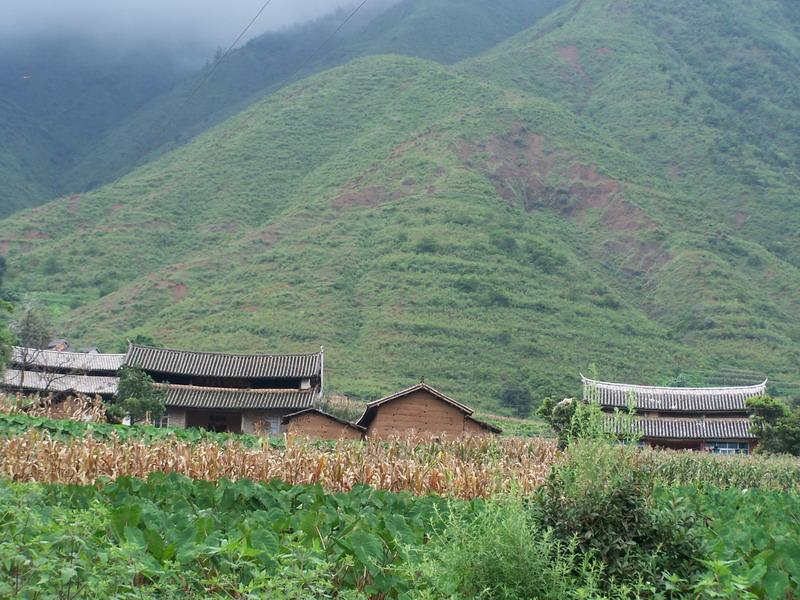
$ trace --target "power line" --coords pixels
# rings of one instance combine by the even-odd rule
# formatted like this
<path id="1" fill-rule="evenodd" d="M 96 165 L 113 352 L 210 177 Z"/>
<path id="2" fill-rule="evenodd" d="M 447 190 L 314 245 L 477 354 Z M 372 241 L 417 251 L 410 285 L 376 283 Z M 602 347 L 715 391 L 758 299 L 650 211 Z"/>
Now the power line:
<path id="1" fill-rule="evenodd" d="M 236 46 L 271 3 L 273 0 L 266 0 L 257 13 L 240 33 L 223 54 L 216 59 L 209 69 L 206 75 L 192 90 L 175 112 L 175 114 L 179 113 L 189 102 L 200 89 L 210 80 L 217 68 L 231 53 Z"/>
<path id="2" fill-rule="evenodd" d="M 324 41 L 315 48 L 299 66 L 275 85 L 276 90 L 281 88 L 298 75 L 337 34 L 348 24 L 367 3 L 370 0 L 363 0 L 339 25 Z M 245 117 L 240 121 L 239 125 L 231 130 L 225 137 L 227 137 L 239 131 L 243 126 L 247 124 L 250 118 Z"/>

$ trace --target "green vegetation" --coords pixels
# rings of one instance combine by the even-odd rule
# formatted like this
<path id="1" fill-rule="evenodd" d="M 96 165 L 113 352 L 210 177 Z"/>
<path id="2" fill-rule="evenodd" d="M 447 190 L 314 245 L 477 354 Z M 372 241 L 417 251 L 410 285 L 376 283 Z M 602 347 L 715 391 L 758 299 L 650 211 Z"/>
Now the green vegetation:
<path id="1" fill-rule="evenodd" d="M 392 493 L 359 486 L 348 493 L 326 493 L 318 486 L 292 486 L 275 481 L 262 485 L 245 480 L 209 482 L 156 472 L 146 480 L 123 478 L 86 487 L 4 482 L 0 489 L 0 521 L 5 529 L 0 545 L 0 593 L 14 598 L 176 598 L 267 597 L 281 599 L 368 598 L 521 600 L 525 599 L 742 598 L 782 599 L 800 593 L 800 501 L 796 493 L 713 487 L 714 472 L 703 487 L 676 487 L 662 481 L 642 460 L 639 448 L 583 439 L 572 443 L 541 490 L 526 498 L 514 494 L 470 501 Z M 680 454 L 689 461 L 698 455 Z"/>
<path id="2" fill-rule="evenodd" d="M 119 383 L 117 392 L 114 398 L 115 402 L 109 407 L 109 412 L 117 418 L 130 417 L 132 423 L 148 419 L 156 420 L 164 415 L 166 411 L 164 400 L 165 393 L 162 389 L 155 387 L 153 379 L 140 368 L 123 365 L 119 371 Z"/>
<path id="3" fill-rule="evenodd" d="M 402 0 L 388 8 L 381 2 L 371 3 L 318 54 L 313 54 L 352 9 L 340 10 L 311 22 L 259 36 L 231 53 L 217 68 L 187 69 L 184 58 L 171 56 L 168 50 L 154 46 L 126 51 L 103 42 L 56 36 L 36 37 L 24 43 L 0 45 L 0 82 L 5 96 L 0 102 L 0 218 L 25 207 L 41 204 L 58 195 L 81 193 L 122 175 L 190 139 L 287 83 L 297 68 L 310 60 L 299 77 L 344 63 L 359 56 L 396 53 L 450 63 L 480 53 L 535 22 L 566 0 L 497 0 L 490 6 L 479 0 Z M 202 91 L 193 94 L 202 81 Z"/>
<path id="4" fill-rule="evenodd" d="M 753 383 L 768 374 L 778 396 L 799 395 L 798 228 L 794 174 L 772 155 L 792 153 L 793 128 L 784 127 L 767 149 L 753 146 L 757 128 L 726 127 L 729 106 L 718 99 L 732 86 L 726 70 L 698 66 L 695 23 L 704 21 L 703 37 L 718 49 L 709 61 L 736 63 L 745 48 L 761 48 L 767 62 L 797 56 L 796 12 L 781 1 L 762 9 L 739 0 L 724 0 L 725 9 L 649 1 L 625 8 L 610 0 L 572 3 L 484 55 L 447 67 L 424 60 L 386 56 L 361 59 L 296 83 L 133 173 L 74 202 L 57 202 L 0 221 L 0 240 L 7 242 L 11 284 L 57 308 L 65 333 L 77 341 L 114 347 L 123 336 L 150 335 L 166 345 L 230 351 L 296 351 L 326 345 L 327 389 L 370 400 L 423 377 L 470 405 L 524 415 L 548 397 L 561 398 L 579 393 L 577 373 L 595 361 L 603 378 L 660 383 L 682 373 L 696 383 Z M 791 114 L 792 69 L 759 81 L 760 95 Z M 751 118 L 767 120 L 760 108 Z"/>
<path id="5" fill-rule="evenodd" d="M 0 594 L 17 598 L 35 598 L 44 592 L 58 598 L 206 598 L 210 597 L 329 598 L 365 598 L 379 594 L 392 598 L 412 588 L 412 582 L 394 573 L 404 545 L 418 545 L 446 508 L 446 501 L 432 497 L 414 499 L 409 495 L 375 491 L 363 487 L 346 494 L 327 494 L 315 486 L 291 486 L 277 482 L 261 485 L 244 480 L 214 484 L 172 475 L 153 475 L 145 482 L 126 478 L 95 487 L 4 485 L 0 488 L 0 518 L 7 528 L 0 545 Z"/>

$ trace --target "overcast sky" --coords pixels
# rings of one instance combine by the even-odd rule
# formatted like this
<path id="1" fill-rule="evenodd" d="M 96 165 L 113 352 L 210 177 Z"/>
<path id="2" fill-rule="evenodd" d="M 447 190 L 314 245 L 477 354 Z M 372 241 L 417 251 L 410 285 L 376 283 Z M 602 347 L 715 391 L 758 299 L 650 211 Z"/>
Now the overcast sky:
<path id="1" fill-rule="evenodd" d="M 0 0 L 0 35 L 6 41 L 54 32 L 85 33 L 100 37 L 124 40 L 159 40 L 178 45 L 186 42 L 206 44 L 210 47 L 229 45 L 262 7 L 265 0 Z M 324 14 L 342 6 L 354 6 L 354 0 L 272 0 L 245 38 L 251 38 L 270 29 L 277 29 Z"/>

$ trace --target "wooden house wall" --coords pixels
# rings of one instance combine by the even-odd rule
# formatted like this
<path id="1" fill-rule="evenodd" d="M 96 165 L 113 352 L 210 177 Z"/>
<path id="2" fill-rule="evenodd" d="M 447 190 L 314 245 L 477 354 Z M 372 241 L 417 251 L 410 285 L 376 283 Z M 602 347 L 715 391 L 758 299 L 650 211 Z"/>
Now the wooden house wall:
<path id="1" fill-rule="evenodd" d="M 484 435 L 493 434 L 493 432 L 475 421 L 470 419 L 464 418 L 464 432 L 469 435 Z"/>
<path id="2" fill-rule="evenodd" d="M 167 410 L 168 422 L 169 427 L 186 428 L 186 415 L 187 411 L 185 409 L 177 408 L 168 408 Z"/>
<path id="3" fill-rule="evenodd" d="M 305 413 L 291 419 L 286 426 L 287 433 L 295 435 L 319 439 L 362 439 L 362 433 L 354 427 L 347 426 L 335 420 L 316 413 Z"/>
<path id="4" fill-rule="evenodd" d="M 463 435 L 465 430 L 465 413 L 454 406 L 435 397 L 423 390 L 419 390 L 408 395 L 388 402 L 378 407 L 375 417 L 369 426 L 367 436 L 386 437 L 407 435 L 413 431 L 423 435 L 445 435 L 449 437 L 458 437 Z"/>

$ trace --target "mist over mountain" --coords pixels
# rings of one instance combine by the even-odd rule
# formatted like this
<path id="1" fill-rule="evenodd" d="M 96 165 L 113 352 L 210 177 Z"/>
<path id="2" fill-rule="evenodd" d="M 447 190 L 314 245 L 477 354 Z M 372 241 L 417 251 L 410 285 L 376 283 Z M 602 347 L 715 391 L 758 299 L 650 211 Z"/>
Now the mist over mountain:
<path id="1" fill-rule="evenodd" d="M 194 51 L 196 60 L 209 54 L 218 46 L 227 47 L 254 17 L 264 4 L 264 0 L 237 0 L 231 3 L 206 0 L 141 0 L 135 1 L 71 0 L 67 2 L 53 2 L 49 0 L 5 0 L 0 6 L 0 48 L 31 40 L 44 41 L 54 38 L 68 37 L 86 39 L 103 44 L 111 53 L 156 46 L 172 54 L 190 56 Z M 265 32 L 278 30 L 328 14 L 340 8 L 355 7 L 355 0 L 271 0 L 249 31 L 244 41 Z M 396 0 L 375 0 L 370 8 L 384 8 Z"/>

